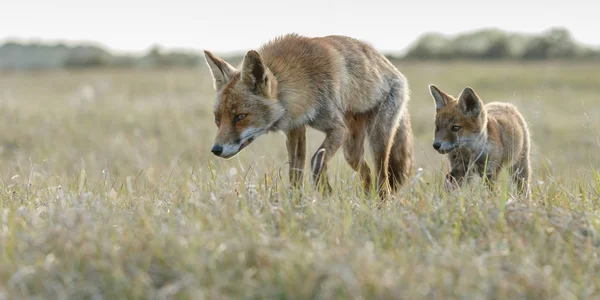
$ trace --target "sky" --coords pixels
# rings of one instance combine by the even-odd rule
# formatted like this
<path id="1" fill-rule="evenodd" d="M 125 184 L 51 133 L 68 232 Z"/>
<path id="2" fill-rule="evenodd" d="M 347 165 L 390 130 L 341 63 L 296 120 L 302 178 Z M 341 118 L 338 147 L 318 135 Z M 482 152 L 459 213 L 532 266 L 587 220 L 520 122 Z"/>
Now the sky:
<path id="1" fill-rule="evenodd" d="M 193 50 L 207 49 L 219 53 L 231 53 L 245 51 L 257 47 L 276 36 L 292 32 L 310 36 L 337 34 L 347 35 L 367 41 L 382 51 L 393 52 L 404 50 L 423 33 L 432 32 L 452 34 L 484 28 L 495 28 L 524 33 L 539 33 L 551 27 L 558 26 L 568 28 L 576 40 L 586 44 L 600 46 L 600 22 L 590 0 L 551 1 L 523 0 L 484 1 L 461 0 L 441 1 L 414 0 L 410 1 L 372 0 L 355 1 L 311 0 L 288 1 L 276 0 L 223 0 L 219 1 L 199 0 L 192 1 L 118 0 L 89 1 L 75 0 L 4 0 L 0 7 L 0 41 L 8 39 L 75 42 L 82 41 L 98 43 L 114 51 L 141 52 L 156 44 L 169 48 Z"/>

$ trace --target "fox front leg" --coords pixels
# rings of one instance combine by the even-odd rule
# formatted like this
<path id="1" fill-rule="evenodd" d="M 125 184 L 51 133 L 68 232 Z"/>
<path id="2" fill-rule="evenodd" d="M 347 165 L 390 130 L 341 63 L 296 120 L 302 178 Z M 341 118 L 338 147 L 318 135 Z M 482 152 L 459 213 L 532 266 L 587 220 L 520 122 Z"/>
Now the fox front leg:
<path id="1" fill-rule="evenodd" d="M 331 185 L 329 183 L 326 170 L 327 170 L 327 164 L 339 149 L 343 142 L 347 130 L 345 126 L 339 126 L 326 131 L 326 137 L 322 144 L 314 155 L 311 160 L 311 166 L 314 184 L 315 183 L 320 191 L 321 190 L 327 194 L 331 193 L 332 189 Z"/>
<path id="2" fill-rule="evenodd" d="M 293 188 L 297 188 L 301 187 L 303 178 L 303 173 L 305 161 L 306 147 L 306 130 L 304 126 L 290 130 L 286 134 L 286 143 L 290 165 L 289 166 L 289 179 L 291 184 Z"/>
<path id="3" fill-rule="evenodd" d="M 483 181 L 483 184 L 490 190 L 494 190 L 495 183 L 497 179 L 497 175 L 500 171 L 500 166 L 495 164 L 491 161 L 487 161 L 486 163 L 479 163 L 478 166 L 478 172 Z"/>
<path id="4" fill-rule="evenodd" d="M 463 185 L 466 179 L 465 177 L 466 173 L 466 171 L 462 164 L 461 164 L 453 166 L 450 172 L 446 174 L 444 182 L 444 185 L 447 190 L 452 190 L 457 188 Z"/>
<path id="5" fill-rule="evenodd" d="M 325 193 L 330 193 L 332 190 L 327 178 L 325 162 L 326 151 L 324 148 L 320 148 L 314 155 L 311 161 L 311 167 L 313 175 L 313 181 L 319 189 L 320 191 L 322 188 Z"/>
<path id="6" fill-rule="evenodd" d="M 453 190 L 459 187 L 460 187 L 459 178 L 454 177 L 451 172 L 449 173 L 447 173 L 445 177 L 444 184 L 445 189 L 449 190 Z"/>

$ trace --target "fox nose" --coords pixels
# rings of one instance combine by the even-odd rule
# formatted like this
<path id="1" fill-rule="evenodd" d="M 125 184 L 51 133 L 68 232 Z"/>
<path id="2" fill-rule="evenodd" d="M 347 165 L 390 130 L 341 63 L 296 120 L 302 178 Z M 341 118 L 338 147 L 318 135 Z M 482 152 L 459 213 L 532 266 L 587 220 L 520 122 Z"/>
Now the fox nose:
<path id="1" fill-rule="evenodd" d="M 223 151 L 223 150 L 222 146 L 218 145 L 214 145 L 211 151 L 213 154 L 219 156 Z"/>
<path id="2" fill-rule="evenodd" d="M 435 142 L 433 143 L 433 147 L 435 150 L 439 150 L 441 146 L 441 143 L 439 142 Z"/>

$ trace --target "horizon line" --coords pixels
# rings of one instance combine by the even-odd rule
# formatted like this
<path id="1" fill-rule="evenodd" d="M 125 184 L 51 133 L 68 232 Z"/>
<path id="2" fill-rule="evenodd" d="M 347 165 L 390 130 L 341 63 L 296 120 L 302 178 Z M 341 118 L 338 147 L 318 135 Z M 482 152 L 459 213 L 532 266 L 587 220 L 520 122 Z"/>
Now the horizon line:
<path id="1" fill-rule="evenodd" d="M 200 53 L 207 48 L 203 47 L 166 46 L 158 42 L 151 43 L 142 49 L 134 50 L 115 47 L 98 40 L 77 39 L 63 38 L 47 38 L 36 36 L 25 37 L 13 36 L 0 37 L 0 46 L 10 43 L 31 44 L 39 44 L 51 46 L 54 45 L 64 45 L 73 47 L 82 46 L 92 46 L 100 48 L 112 54 L 131 55 L 142 55 L 157 47 L 168 52 Z M 499 27 L 487 26 L 466 30 L 451 34 L 443 33 L 439 31 L 432 31 L 426 32 L 416 35 L 412 42 L 408 43 L 401 49 L 388 49 L 375 47 L 381 53 L 398 55 L 405 52 L 422 37 L 428 35 L 437 35 L 449 38 L 454 38 L 458 36 L 475 33 L 480 31 L 493 30 L 501 31 L 507 34 L 518 34 L 526 36 L 532 36 L 541 35 L 553 29 L 564 29 L 572 35 L 572 33 L 567 27 L 555 25 L 557 26 L 550 26 L 543 30 L 534 33 L 530 32 L 512 30 L 506 30 Z M 221 50 L 210 51 L 222 55 L 229 55 L 231 56 L 242 55 L 250 49 L 237 48 L 239 49 L 225 51 Z M 593 48 L 600 49 L 600 44 L 590 44 L 579 41 L 573 37 L 573 41 L 578 45 Z M 321 36 L 334 35 L 334 33 Z M 263 43 L 269 42 L 265 40 Z M 285 34 L 273 36 L 280 36 Z"/>

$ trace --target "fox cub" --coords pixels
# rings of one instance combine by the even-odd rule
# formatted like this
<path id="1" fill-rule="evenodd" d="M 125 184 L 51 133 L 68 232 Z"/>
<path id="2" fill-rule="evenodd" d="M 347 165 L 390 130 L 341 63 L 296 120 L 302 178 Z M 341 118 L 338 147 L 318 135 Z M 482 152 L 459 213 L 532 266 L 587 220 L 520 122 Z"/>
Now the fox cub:
<path id="1" fill-rule="evenodd" d="M 446 184 L 461 185 L 466 181 L 468 173 L 473 170 L 491 183 L 495 181 L 498 174 L 504 166 L 508 166 L 513 179 L 517 184 L 519 192 L 529 192 L 529 188 L 531 172 L 530 161 L 530 136 L 526 122 L 515 106 L 508 103 L 492 102 L 485 105 L 478 95 L 469 87 L 465 88 L 457 99 L 441 90 L 434 85 L 429 85 L 430 93 L 434 100 L 436 108 L 435 121 L 435 136 L 433 148 L 441 154 L 448 154 L 452 172 L 446 175 Z"/>

